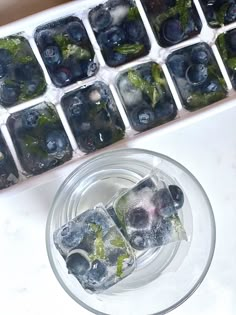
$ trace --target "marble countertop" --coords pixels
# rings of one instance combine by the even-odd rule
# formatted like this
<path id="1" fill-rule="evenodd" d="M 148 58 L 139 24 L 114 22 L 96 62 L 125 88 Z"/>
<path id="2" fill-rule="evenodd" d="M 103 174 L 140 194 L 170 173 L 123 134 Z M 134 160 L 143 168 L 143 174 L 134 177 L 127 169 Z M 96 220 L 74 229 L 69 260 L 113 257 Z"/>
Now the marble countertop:
<path id="1" fill-rule="evenodd" d="M 152 132 L 132 140 L 127 146 L 154 150 L 169 156 L 181 163 L 193 173 L 200 182 L 208 195 L 213 208 L 216 221 L 217 237 L 215 254 L 209 271 L 204 281 L 195 293 L 183 304 L 170 314 L 177 315 L 213 315 L 218 314 L 235 315 L 236 311 L 236 249 L 235 223 L 236 219 L 236 193 L 235 189 L 236 167 L 236 105 L 210 117 L 174 129 L 168 128 L 156 132 Z M 47 256 L 45 242 L 45 226 L 50 206 L 56 191 L 63 180 L 81 161 L 76 161 L 54 171 L 50 176 L 44 175 L 0 193 L 0 233 L 1 245 L 0 276 L 1 315 L 37 315 L 54 314 L 58 315 L 71 314 L 78 314 L 85 315 L 90 313 L 77 304 L 66 294 L 57 281 L 51 269 Z"/>

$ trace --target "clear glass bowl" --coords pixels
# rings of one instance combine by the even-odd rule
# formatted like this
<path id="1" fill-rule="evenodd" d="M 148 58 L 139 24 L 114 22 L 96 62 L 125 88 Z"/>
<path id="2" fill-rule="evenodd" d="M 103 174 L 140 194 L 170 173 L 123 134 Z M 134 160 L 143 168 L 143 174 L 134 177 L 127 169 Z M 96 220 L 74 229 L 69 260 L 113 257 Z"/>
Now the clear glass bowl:
<path id="1" fill-rule="evenodd" d="M 101 154 L 89 160 L 78 167 L 64 182 L 57 193 L 48 217 L 46 232 L 47 251 L 52 268 L 58 280 L 67 293 L 77 302 L 90 311 L 97 314 L 130 315 L 164 314 L 172 310 L 185 301 L 197 288 L 203 280 L 211 263 L 215 246 L 215 222 L 211 206 L 206 194 L 200 184 L 190 172 L 177 162 L 163 155 L 149 151 L 137 149 L 124 149 Z M 72 275 L 68 275 L 65 262 L 55 247 L 53 240 L 53 232 L 72 218 L 100 202 L 107 204 L 118 190 L 131 187 L 138 181 L 150 173 L 155 168 L 160 178 L 168 184 L 178 184 L 185 193 L 185 203 L 179 214 L 184 225 L 189 240 L 174 243 L 155 249 L 150 249 L 141 253 L 137 259 L 137 268 L 131 275 L 103 293 L 97 294 L 90 294 L 83 289 L 78 281 Z"/>

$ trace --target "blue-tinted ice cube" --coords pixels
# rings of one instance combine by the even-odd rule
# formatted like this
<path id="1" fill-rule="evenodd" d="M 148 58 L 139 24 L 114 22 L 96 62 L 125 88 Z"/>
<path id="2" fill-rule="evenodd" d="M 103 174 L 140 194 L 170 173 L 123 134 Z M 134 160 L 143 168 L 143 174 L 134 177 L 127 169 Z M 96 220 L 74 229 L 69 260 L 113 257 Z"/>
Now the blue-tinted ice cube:
<path id="1" fill-rule="evenodd" d="M 102 205 L 98 205 L 93 209 L 89 209 L 73 219 L 54 232 L 54 241 L 55 245 L 65 260 L 69 274 L 74 275 L 85 289 L 91 292 L 100 292 L 112 286 L 130 274 L 133 270 L 135 266 L 135 258 L 132 249 L 112 220 Z"/>
<path id="2" fill-rule="evenodd" d="M 184 228 L 180 220 L 177 211 L 183 206 L 184 200 L 184 196 L 182 191 L 179 186 L 173 185 L 168 186 L 162 181 L 155 176 L 153 175 L 146 178 L 114 200 L 113 201 L 113 207 L 121 226 L 121 228 L 132 247 L 138 250 L 142 250 L 153 247 L 164 245 L 171 242 L 184 239 L 186 238 Z"/>

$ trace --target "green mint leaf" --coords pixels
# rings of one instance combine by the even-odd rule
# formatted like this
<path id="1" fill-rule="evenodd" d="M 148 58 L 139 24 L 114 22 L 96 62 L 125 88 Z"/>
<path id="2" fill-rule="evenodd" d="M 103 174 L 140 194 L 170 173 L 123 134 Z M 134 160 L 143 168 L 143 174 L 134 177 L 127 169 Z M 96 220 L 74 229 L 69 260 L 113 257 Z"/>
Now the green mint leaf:
<path id="1" fill-rule="evenodd" d="M 33 61 L 34 58 L 32 56 L 26 55 L 27 56 L 22 56 L 17 58 L 17 61 L 22 64 L 26 64 Z"/>
<path id="2" fill-rule="evenodd" d="M 69 44 L 65 50 L 63 50 L 63 57 L 65 58 L 69 58 L 70 56 L 74 56 L 78 58 L 80 60 L 89 59 L 91 58 L 91 54 L 89 50 L 82 48 L 76 45 Z"/>
<path id="3" fill-rule="evenodd" d="M 236 57 L 231 57 L 233 58 L 230 58 L 227 60 L 226 61 L 228 67 L 233 70 L 236 70 Z"/>
<path id="4" fill-rule="evenodd" d="M 220 25 L 221 26 L 225 25 L 224 24 L 224 20 L 227 10 L 229 6 L 228 2 L 227 2 L 225 3 L 224 3 L 216 13 L 216 19 L 217 21 Z"/>
<path id="5" fill-rule="evenodd" d="M 123 273 L 123 266 L 124 260 L 129 258 L 130 256 L 127 254 L 123 254 L 125 255 L 120 255 L 117 260 L 117 269 L 116 273 L 117 277 L 121 277 Z"/>
<path id="6" fill-rule="evenodd" d="M 130 7 L 128 12 L 127 19 L 130 21 L 138 19 L 140 17 L 139 12 L 137 7 Z"/>
<path id="7" fill-rule="evenodd" d="M 99 225 L 94 223 L 90 223 L 89 226 L 94 233 L 96 234 L 95 245 L 95 253 L 94 255 L 90 255 L 90 259 L 94 260 L 97 259 L 105 259 L 105 248 L 103 240 L 103 234 L 102 227 Z"/>
<path id="8" fill-rule="evenodd" d="M 58 34 L 54 36 L 54 40 L 55 40 L 57 44 L 61 49 L 63 51 L 67 49 L 67 46 L 71 44 L 71 42 L 69 38 L 62 34 Z"/>
<path id="9" fill-rule="evenodd" d="M 217 41 L 219 49 L 221 53 L 221 55 L 224 61 L 226 61 L 228 58 L 228 53 L 226 49 L 225 36 L 226 35 L 222 34 L 218 37 Z"/>
<path id="10" fill-rule="evenodd" d="M 180 21 L 183 29 L 185 29 L 187 25 L 189 18 L 189 14 L 188 9 L 191 8 L 192 2 L 192 0 L 177 0 L 176 5 L 178 9 L 178 12 L 180 17 Z"/>
<path id="11" fill-rule="evenodd" d="M 36 138 L 32 136 L 28 135 L 27 134 L 24 138 L 24 143 L 28 151 L 33 154 L 37 155 L 42 158 L 43 158 L 47 157 L 48 153 L 44 151 L 40 145 L 39 140 Z"/>
<path id="12" fill-rule="evenodd" d="M 14 38 L 8 37 L 10 38 L 6 38 L 0 39 L 0 48 L 3 49 L 7 49 L 11 54 L 15 56 L 21 49 L 22 47 L 22 41 L 18 38 Z"/>
<path id="13" fill-rule="evenodd" d="M 157 16 L 154 21 L 154 27 L 157 32 L 161 31 L 160 30 L 160 27 L 161 25 L 165 20 L 178 14 L 179 11 L 177 6 L 173 6 L 175 7 L 171 7 L 166 11 Z"/>
<path id="14" fill-rule="evenodd" d="M 118 236 L 120 237 L 115 238 L 115 239 L 110 241 L 111 245 L 112 245 L 119 248 L 125 248 L 125 243 L 122 237 Z"/>
<path id="15" fill-rule="evenodd" d="M 134 55 L 139 53 L 144 49 L 144 45 L 142 44 L 125 44 L 120 46 L 119 46 L 115 48 L 114 47 L 114 52 L 115 51 L 121 54 L 126 55 Z"/>
<path id="16" fill-rule="evenodd" d="M 214 103 L 226 97 L 226 91 L 222 90 L 221 91 L 217 91 L 209 93 L 203 93 L 197 92 L 188 97 L 187 101 L 189 106 L 194 109 L 199 107 L 203 107 L 210 104 Z"/>
<path id="17" fill-rule="evenodd" d="M 28 92 L 27 88 L 27 84 L 29 83 L 25 82 L 22 86 L 21 89 L 20 100 L 23 101 L 29 101 L 27 100 L 35 98 L 37 97 L 45 92 L 46 87 L 46 83 L 44 79 L 42 79 L 39 84 L 37 88 L 33 94 Z"/>
<path id="18" fill-rule="evenodd" d="M 160 97 L 159 92 L 158 94 L 157 88 L 145 80 L 141 77 L 140 76 L 137 71 L 131 70 L 128 73 L 128 78 L 132 85 L 137 88 L 139 89 L 149 97 L 153 107 L 156 104 Z"/>
<path id="19" fill-rule="evenodd" d="M 151 70 L 152 76 L 156 84 L 157 84 L 164 87 L 166 86 L 166 81 L 163 75 L 163 73 L 161 67 L 157 64 L 153 64 Z"/>

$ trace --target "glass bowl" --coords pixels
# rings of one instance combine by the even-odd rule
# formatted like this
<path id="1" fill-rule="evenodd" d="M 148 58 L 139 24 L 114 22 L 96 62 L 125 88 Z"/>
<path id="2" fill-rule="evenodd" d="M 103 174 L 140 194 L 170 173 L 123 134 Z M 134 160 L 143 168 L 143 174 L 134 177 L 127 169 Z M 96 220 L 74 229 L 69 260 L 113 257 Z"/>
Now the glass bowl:
<path id="1" fill-rule="evenodd" d="M 58 280 L 67 293 L 77 302 L 88 310 L 97 314 L 131 315 L 164 314 L 172 310 L 185 301 L 197 288 L 203 280 L 211 263 L 215 246 L 215 222 L 211 206 L 207 196 L 202 187 L 192 174 L 180 164 L 166 156 L 151 151 L 136 149 L 124 149 L 101 154 L 87 161 L 78 167 L 64 182 L 57 193 L 48 217 L 46 232 L 46 238 L 47 250 L 51 266 Z M 137 267 L 132 274 L 109 289 L 99 294 L 90 294 L 83 289 L 78 280 L 68 273 L 65 262 L 57 250 L 53 242 L 53 234 L 55 230 L 79 214 L 101 202 L 107 204 L 119 190 L 131 187 L 141 179 L 149 174 L 154 168 L 158 176 L 168 184 L 178 184 L 182 189 L 185 196 L 185 203 L 179 214 L 186 231 L 188 240 L 169 244 L 162 247 L 146 250 L 137 256 Z"/>

